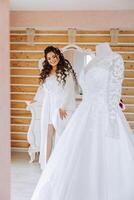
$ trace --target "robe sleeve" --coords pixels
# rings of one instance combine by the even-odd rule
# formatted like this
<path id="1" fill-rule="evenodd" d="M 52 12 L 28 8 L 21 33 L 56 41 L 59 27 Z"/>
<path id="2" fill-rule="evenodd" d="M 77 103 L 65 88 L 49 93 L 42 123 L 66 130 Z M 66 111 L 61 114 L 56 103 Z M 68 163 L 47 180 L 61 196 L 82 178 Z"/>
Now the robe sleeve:
<path id="1" fill-rule="evenodd" d="M 34 97 L 34 100 L 40 103 L 42 103 L 44 97 L 44 93 L 45 93 L 44 89 L 42 85 L 41 84 L 38 88 L 36 93 Z"/>
<path id="2" fill-rule="evenodd" d="M 75 93 L 74 90 L 75 92 L 75 85 L 74 80 L 72 76 L 72 74 L 69 74 L 66 80 L 66 83 L 63 89 L 62 98 L 61 96 L 62 100 L 61 103 L 60 108 L 66 109 L 67 108 L 69 104 L 71 104 L 72 99 L 76 98 L 74 97 Z"/>

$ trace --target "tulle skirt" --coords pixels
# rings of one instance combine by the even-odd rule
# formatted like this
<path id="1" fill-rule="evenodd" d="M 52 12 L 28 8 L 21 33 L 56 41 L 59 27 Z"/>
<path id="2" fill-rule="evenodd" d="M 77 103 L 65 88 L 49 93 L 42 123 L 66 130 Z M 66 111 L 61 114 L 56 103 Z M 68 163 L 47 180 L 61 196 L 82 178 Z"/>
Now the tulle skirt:
<path id="1" fill-rule="evenodd" d="M 118 128 L 119 138 L 117 139 L 106 136 L 108 131 L 112 129 L 108 119 L 109 117 L 108 107 L 105 105 L 91 105 L 83 101 L 73 115 L 55 148 L 47 165 L 40 178 L 31 200 L 134 200 L 134 137 L 130 128 L 120 108 L 118 110 L 116 123 L 118 124 Z"/>

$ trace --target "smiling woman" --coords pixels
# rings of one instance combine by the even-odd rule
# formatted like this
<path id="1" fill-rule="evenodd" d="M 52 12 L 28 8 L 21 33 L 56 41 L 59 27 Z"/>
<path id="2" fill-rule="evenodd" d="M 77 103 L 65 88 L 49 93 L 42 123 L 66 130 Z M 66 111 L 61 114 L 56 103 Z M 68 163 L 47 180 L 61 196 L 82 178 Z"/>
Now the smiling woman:
<path id="1" fill-rule="evenodd" d="M 58 141 L 68 121 L 72 114 L 75 109 L 75 81 L 77 84 L 76 76 L 74 71 L 69 61 L 66 59 L 64 57 L 60 50 L 57 48 L 52 46 L 48 46 L 44 51 L 44 55 L 45 59 L 43 63 L 43 67 L 41 72 L 40 75 L 40 80 L 43 85 L 44 91 L 44 98 L 42 110 L 41 121 L 41 137 L 40 152 L 40 156 L 39 161 L 41 165 L 41 168 L 44 169 L 46 165 L 46 163 L 50 156 L 54 143 L 53 138 L 55 132 L 55 144 Z"/>

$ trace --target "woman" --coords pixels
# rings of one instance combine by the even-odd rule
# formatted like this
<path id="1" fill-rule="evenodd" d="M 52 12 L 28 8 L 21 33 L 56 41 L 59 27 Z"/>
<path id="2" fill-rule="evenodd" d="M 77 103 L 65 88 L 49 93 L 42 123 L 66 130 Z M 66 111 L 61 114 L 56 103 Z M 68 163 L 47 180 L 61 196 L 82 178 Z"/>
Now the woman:
<path id="1" fill-rule="evenodd" d="M 124 67 L 123 60 L 119 54 L 113 52 L 107 43 L 97 45 L 96 50 L 96 56 L 81 73 L 80 82 L 83 92 L 83 100 L 71 118 L 58 143 L 56 146 L 35 190 L 32 200 L 134 200 L 134 137 L 130 128 L 119 106 L 119 102 L 121 94 L 121 86 L 123 78 Z"/>
<path id="2" fill-rule="evenodd" d="M 46 162 L 50 156 L 54 142 L 53 137 L 55 132 L 56 137 L 55 141 L 57 142 L 60 136 L 75 108 L 75 82 L 77 82 L 75 73 L 70 63 L 67 59 L 65 59 L 63 55 L 59 49 L 52 46 L 48 46 L 44 51 L 44 55 L 45 59 L 43 63 L 43 68 L 40 74 L 40 80 L 43 85 L 44 91 L 44 98 L 42 111 L 41 122 L 41 135 L 40 156 L 39 161 L 41 165 L 41 168 L 44 169 L 46 164 Z"/>

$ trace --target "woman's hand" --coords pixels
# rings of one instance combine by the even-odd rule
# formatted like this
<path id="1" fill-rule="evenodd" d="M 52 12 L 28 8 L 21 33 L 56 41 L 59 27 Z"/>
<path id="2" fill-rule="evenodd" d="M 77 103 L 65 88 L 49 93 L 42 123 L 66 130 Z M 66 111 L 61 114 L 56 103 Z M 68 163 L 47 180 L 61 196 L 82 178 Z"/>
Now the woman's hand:
<path id="1" fill-rule="evenodd" d="M 67 113 L 63 108 L 59 108 L 59 111 L 60 117 L 62 120 L 67 117 Z"/>

